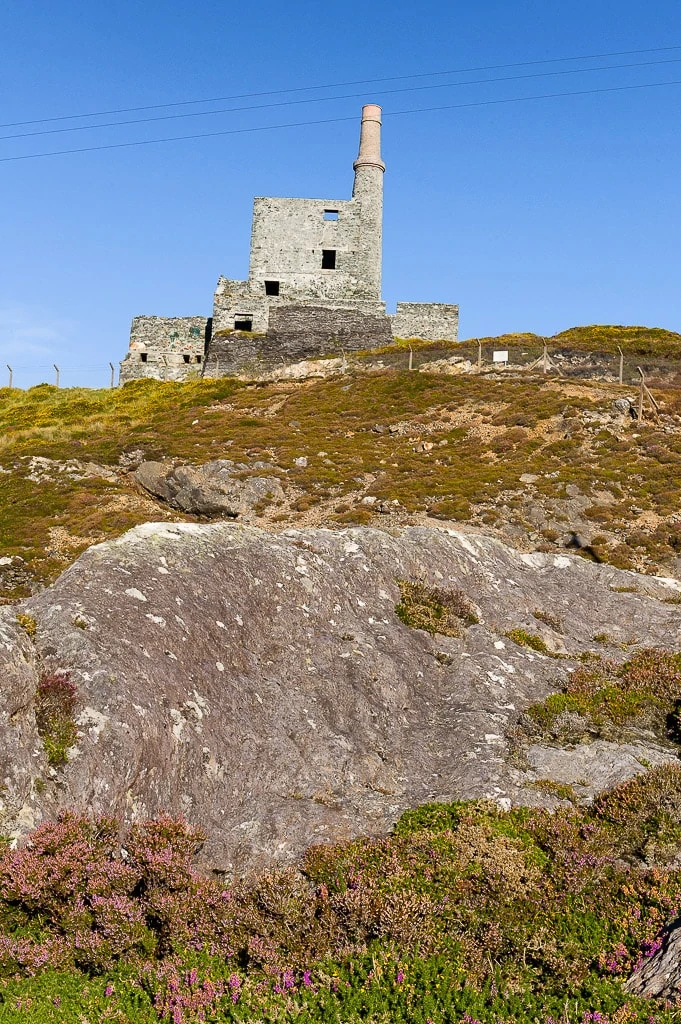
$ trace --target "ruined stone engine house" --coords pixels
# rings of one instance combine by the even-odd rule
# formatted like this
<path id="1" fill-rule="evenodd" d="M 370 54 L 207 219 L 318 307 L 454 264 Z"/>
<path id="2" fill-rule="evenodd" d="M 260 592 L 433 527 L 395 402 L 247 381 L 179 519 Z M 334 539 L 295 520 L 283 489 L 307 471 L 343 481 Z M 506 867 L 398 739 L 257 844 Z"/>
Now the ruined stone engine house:
<path id="1" fill-rule="evenodd" d="M 143 377 L 171 380 L 265 372 L 281 365 L 306 359 L 381 346 L 400 338 L 458 340 L 458 306 L 450 304 L 398 302 L 396 313 L 389 316 L 381 298 L 383 183 L 385 167 L 380 155 L 381 107 L 373 104 L 363 106 L 358 159 L 354 161 L 354 188 L 350 200 L 255 197 L 254 202 L 248 281 L 236 281 L 220 277 L 215 292 L 212 318 L 137 316 L 132 321 L 129 350 L 121 364 L 120 383 Z"/>

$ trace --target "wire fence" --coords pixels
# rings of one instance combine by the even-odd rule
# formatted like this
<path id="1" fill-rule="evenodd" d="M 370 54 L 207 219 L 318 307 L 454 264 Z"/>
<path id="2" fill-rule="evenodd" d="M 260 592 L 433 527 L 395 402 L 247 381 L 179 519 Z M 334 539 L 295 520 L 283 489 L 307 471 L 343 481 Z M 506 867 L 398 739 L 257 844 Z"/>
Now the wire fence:
<path id="1" fill-rule="evenodd" d="M 644 351 L 594 348 L 590 350 L 564 345 L 543 345 L 540 341 L 488 344 L 474 340 L 459 343 L 449 342 L 409 346 L 403 344 L 381 351 L 380 355 L 367 354 L 362 361 L 399 370 L 456 370 L 457 366 L 475 372 L 513 376 L 517 374 L 543 374 L 578 380 L 621 383 L 625 386 L 638 385 L 640 380 L 640 369 L 652 383 L 674 388 L 681 387 L 681 352 L 648 352 Z"/>
<path id="2" fill-rule="evenodd" d="M 65 365 L 59 362 L 27 365 L 11 361 L 4 363 L 4 375 L 2 365 L 0 365 L 0 387 L 24 390 L 42 384 L 47 384 L 62 388 L 81 387 L 94 389 L 111 388 L 116 386 L 118 374 L 115 366 L 112 362 L 89 365 Z"/>
<path id="3" fill-rule="evenodd" d="M 575 379 L 639 385 L 641 370 L 652 386 L 681 388 L 681 353 L 609 350 L 586 350 L 568 345 L 553 346 L 534 341 L 522 343 L 512 342 L 494 345 L 473 340 L 460 343 L 450 342 L 393 346 L 376 353 L 364 353 L 358 358 L 363 364 L 400 370 L 456 372 L 457 366 L 473 372 L 511 376 L 518 374 L 543 374 Z M 59 362 L 26 365 L 10 361 L 0 366 L 0 387 L 25 390 L 43 384 L 64 388 L 106 389 L 118 386 L 118 368 L 111 362 L 87 365 L 64 365 Z M 353 364 L 358 357 L 351 353 L 345 353 Z"/>

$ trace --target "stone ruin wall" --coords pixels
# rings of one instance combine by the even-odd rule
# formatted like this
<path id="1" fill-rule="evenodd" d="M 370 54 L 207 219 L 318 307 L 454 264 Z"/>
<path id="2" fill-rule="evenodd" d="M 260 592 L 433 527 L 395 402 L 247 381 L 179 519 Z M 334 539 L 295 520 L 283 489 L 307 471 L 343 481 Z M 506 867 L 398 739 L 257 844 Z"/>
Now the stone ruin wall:
<path id="1" fill-rule="evenodd" d="M 286 304 L 270 308 L 269 330 L 266 335 L 256 335 L 235 331 L 217 331 L 213 333 L 206 358 L 204 377 L 216 377 L 240 373 L 263 373 L 284 365 L 325 356 L 339 356 L 345 353 L 384 346 L 393 343 L 389 319 L 385 314 L 351 309 Z"/>
<path id="2" fill-rule="evenodd" d="M 165 318 L 161 317 L 139 316 L 132 320 L 129 350 L 120 367 L 119 383 L 125 383 L 131 379 L 152 378 L 167 380 L 186 380 L 193 375 L 198 376 L 202 374 L 205 355 L 211 332 L 211 319 L 197 316 Z"/>
<path id="3" fill-rule="evenodd" d="M 360 308 L 313 304 L 310 300 L 292 303 L 283 296 L 266 299 L 248 292 L 248 282 L 232 282 L 221 278 L 216 295 L 214 318 L 199 317 L 167 318 L 142 316 L 133 319 L 129 352 L 121 364 L 120 383 L 142 378 L 181 381 L 200 376 L 212 378 L 228 375 L 265 373 L 283 365 L 305 360 L 381 347 L 392 343 L 395 337 L 458 341 L 458 306 L 433 303 L 397 303 L 397 314 L 387 316 L 384 303 L 365 301 Z M 235 312 L 239 315 L 252 315 L 253 332 L 234 330 Z"/>
<path id="4" fill-rule="evenodd" d="M 459 306 L 451 304 L 398 302 L 395 314 L 390 317 L 392 324 L 392 333 L 395 338 L 416 338 L 436 341 L 440 340 L 458 342 Z"/>
<path id="5" fill-rule="evenodd" d="M 267 279 L 280 281 L 280 297 L 295 302 L 333 302 L 346 304 L 364 300 L 380 301 L 380 294 L 372 287 L 369 276 L 370 254 L 363 222 L 364 206 L 359 200 L 299 199 L 257 197 L 254 201 L 250 258 L 249 287 L 256 295 L 265 293 L 264 283 Z M 322 269 L 322 254 L 325 249 L 336 253 L 335 269 Z M 325 213 L 338 215 L 336 220 L 325 220 Z"/>

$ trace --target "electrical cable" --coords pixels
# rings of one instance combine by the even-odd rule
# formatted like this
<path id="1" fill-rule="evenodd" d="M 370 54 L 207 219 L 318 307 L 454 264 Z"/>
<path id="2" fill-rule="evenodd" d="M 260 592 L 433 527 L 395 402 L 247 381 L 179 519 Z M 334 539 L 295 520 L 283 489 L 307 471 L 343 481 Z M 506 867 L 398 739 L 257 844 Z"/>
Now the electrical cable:
<path id="1" fill-rule="evenodd" d="M 401 81 L 432 77 L 535 66 L 581 60 L 603 59 L 611 57 L 667 52 L 681 49 L 681 44 L 669 46 L 552 58 L 496 65 L 492 65 L 417 74 L 351 81 L 260 92 L 256 92 L 148 105 L 58 116 L 6 123 L 0 123 L 0 129 L 33 125 L 81 118 L 105 116 L 173 107 L 260 97 L 291 94 L 299 92 Z"/>
<path id="2" fill-rule="evenodd" d="M 255 127 L 223 130 L 212 132 L 147 140 L 107 144 L 39 153 L 0 157 L 0 163 L 22 161 L 57 156 L 161 144 L 179 141 L 191 141 L 200 139 L 322 125 L 352 121 L 356 121 L 358 117 L 354 114 L 348 116 Z M 681 85 L 681 79 L 665 82 L 660 82 L 611 87 L 605 87 L 587 90 L 471 102 L 460 104 L 451 104 L 384 112 L 383 117 L 388 117 L 421 113 L 519 103 L 550 99 L 591 95 L 677 86 Z"/>
<path id="3" fill-rule="evenodd" d="M 38 131 L 12 134 L 0 136 L 0 141 L 4 141 L 48 135 L 78 132 L 172 120 L 289 106 L 361 98 L 365 96 L 365 92 L 323 97 L 278 101 L 278 102 L 195 112 L 178 113 L 121 121 L 106 122 L 102 124 L 43 129 Z M 681 63 L 680 57 L 664 60 L 555 71 L 532 74 L 473 80 L 464 82 L 442 83 L 385 90 L 377 90 L 379 96 L 427 91 L 436 89 L 457 88 L 473 85 L 490 84 L 580 74 Z"/>

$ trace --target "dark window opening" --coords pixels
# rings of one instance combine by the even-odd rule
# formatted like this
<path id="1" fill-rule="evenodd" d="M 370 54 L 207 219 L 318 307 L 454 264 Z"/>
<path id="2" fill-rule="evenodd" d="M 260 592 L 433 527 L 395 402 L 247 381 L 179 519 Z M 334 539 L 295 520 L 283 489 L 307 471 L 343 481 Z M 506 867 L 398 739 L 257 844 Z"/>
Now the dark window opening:
<path id="1" fill-rule="evenodd" d="M 183 354 L 183 358 L 185 363 L 189 363 L 190 361 L 190 355 L 188 354 Z"/>
<path id="2" fill-rule="evenodd" d="M 196 363 L 199 363 L 199 365 L 202 361 L 202 357 L 201 355 L 197 355 L 195 358 Z"/>
<path id="3" fill-rule="evenodd" d="M 148 358 L 147 353 L 141 353 L 140 357 L 142 362 L 146 363 Z"/>
<path id="4" fill-rule="evenodd" d="M 248 317 L 247 315 L 239 315 L 234 322 L 234 329 L 238 331 L 252 331 L 252 317 Z"/>
<path id="5" fill-rule="evenodd" d="M 327 269 L 329 270 L 336 269 L 336 250 L 326 249 L 322 249 L 322 269 Z"/>
<path id="6" fill-rule="evenodd" d="M 265 289 L 266 295 L 271 296 L 279 296 L 280 292 L 280 281 L 265 280 Z"/>
<path id="7" fill-rule="evenodd" d="M 338 221 L 338 210 L 324 210 L 324 220 L 329 221 Z"/>

